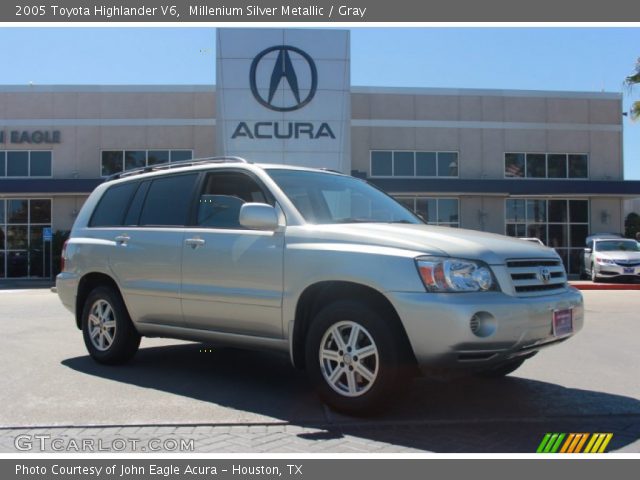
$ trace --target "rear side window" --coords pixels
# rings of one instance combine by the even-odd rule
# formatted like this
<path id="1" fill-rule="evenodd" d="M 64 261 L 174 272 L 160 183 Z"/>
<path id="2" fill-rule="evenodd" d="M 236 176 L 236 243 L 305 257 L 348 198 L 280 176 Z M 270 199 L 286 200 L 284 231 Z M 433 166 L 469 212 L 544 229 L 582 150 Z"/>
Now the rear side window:
<path id="1" fill-rule="evenodd" d="M 177 175 L 164 177 L 153 180 L 148 190 L 145 202 L 140 215 L 139 225 L 154 226 L 182 226 L 186 225 L 196 179 L 198 174 L 188 174 L 186 175 Z"/>
<path id="2" fill-rule="evenodd" d="M 96 208 L 89 223 L 89 227 L 98 227 L 121 226 L 131 199 L 138 186 L 138 182 L 127 182 L 110 187 L 103 195 Z"/>

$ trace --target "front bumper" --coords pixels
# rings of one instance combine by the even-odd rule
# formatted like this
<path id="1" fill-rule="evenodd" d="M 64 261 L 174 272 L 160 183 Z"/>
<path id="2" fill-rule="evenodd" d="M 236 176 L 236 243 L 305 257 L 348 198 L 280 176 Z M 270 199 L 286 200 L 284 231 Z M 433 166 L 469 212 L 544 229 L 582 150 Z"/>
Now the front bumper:
<path id="1" fill-rule="evenodd" d="M 395 307 L 403 324 L 419 366 L 425 372 L 435 369 L 481 370 L 501 363 L 512 358 L 531 355 L 541 349 L 565 340 L 580 330 L 583 326 L 584 312 L 582 295 L 577 289 L 570 287 L 560 294 L 524 298 L 507 295 L 501 292 L 463 293 L 430 293 L 386 292 Z M 552 322 L 553 310 L 572 309 L 573 330 L 571 334 L 559 337 L 554 336 Z M 482 337 L 472 331 L 472 319 L 486 321 L 487 328 L 479 331 Z"/>
<path id="2" fill-rule="evenodd" d="M 640 266 L 623 266 L 611 264 L 595 264 L 596 275 L 603 277 L 630 276 L 640 276 Z"/>

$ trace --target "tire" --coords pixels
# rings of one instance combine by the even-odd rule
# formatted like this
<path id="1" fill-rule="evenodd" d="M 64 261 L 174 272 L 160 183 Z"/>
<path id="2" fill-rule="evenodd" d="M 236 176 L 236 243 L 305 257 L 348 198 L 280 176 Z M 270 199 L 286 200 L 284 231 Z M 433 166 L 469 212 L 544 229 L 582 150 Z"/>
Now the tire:
<path id="1" fill-rule="evenodd" d="M 526 359 L 519 359 L 515 360 L 511 360 L 507 362 L 490 369 L 481 371 L 477 373 L 477 375 L 486 378 L 501 378 L 508 375 L 513 372 L 517 369 L 524 363 Z"/>
<path id="2" fill-rule="evenodd" d="M 411 363 L 406 344 L 394 319 L 384 317 L 370 306 L 355 301 L 340 301 L 329 305 L 320 311 L 313 320 L 306 338 L 306 363 L 307 373 L 322 400 L 336 411 L 359 416 L 379 412 L 393 400 L 402 396 L 398 394 L 411 382 Z M 360 350 L 361 356 L 355 355 Z"/>
<path id="3" fill-rule="evenodd" d="M 591 280 L 593 283 L 597 283 L 600 281 L 599 278 L 596 273 L 595 267 L 592 263 L 591 268 Z"/>
<path id="4" fill-rule="evenodd" d="M 111 287 L 101 286 L 93 290 L 88 296 L 84 304 L 82 315 L 82 328 L 85 345 L 91 357 L 96 361 L 103 364 L 119 364 L 124 363 L 131 359 L 137 351 L 140 343 L 140 336 L 133 325 L 123 301 L 119 293 Z"/>

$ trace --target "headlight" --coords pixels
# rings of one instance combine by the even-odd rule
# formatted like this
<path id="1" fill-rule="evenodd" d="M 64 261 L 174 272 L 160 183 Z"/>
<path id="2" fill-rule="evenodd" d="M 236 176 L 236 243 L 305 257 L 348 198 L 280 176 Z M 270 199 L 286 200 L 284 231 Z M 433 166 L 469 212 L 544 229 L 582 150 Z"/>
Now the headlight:
<path id="1" fill-rule="evenodd" d="M 427 290 L 434 292 L 473 292 L 493 290 L 497 290 L 497 283 L 488 265 L 482 262 L 462 259 L 443 257 L 418 257 L 416 261 L 419 274 Z"/>
<path id="2" fill-rule="evenodd" d="M 615 265 L 615 261 L 612 259 L 597 257 L 596 260 L 596 262 L 602 264 Z"/>

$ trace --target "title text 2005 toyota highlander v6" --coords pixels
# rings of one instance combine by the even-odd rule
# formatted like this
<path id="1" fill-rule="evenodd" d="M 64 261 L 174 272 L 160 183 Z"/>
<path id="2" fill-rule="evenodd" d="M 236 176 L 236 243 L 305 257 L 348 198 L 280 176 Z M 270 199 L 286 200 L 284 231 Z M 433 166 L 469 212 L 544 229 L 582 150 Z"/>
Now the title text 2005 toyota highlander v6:
<path id="1" fill-rule="evenodd" d="M 507 375 L 544 347 L 563 341 L 583 327 L 583 304 L 580 292 L 568 285 L 562 262 L 553 250 L 503 236 L 460 229 L 430 226 L 385 194 L 364 181 L 329 171 L 273 165 L 255 165 L 240 159 L 228 158 L 160 166 L 126 173 L 97 187 L 80 211 L 63 254 L 64 268 L 57 278 L 57 291 L 64 305 L 74 313 L 90 355 L 99 362 L 113 364 L 129 360 L 137 350 L 141 336 L 158 336 L 288 352 L 294 365 L 305 368 L 323 400 L 342 412 L 363 413 L 379 408 L 417 371 L 440 377 L 463 372 L 489 376 Z"/>

